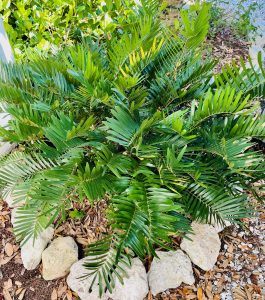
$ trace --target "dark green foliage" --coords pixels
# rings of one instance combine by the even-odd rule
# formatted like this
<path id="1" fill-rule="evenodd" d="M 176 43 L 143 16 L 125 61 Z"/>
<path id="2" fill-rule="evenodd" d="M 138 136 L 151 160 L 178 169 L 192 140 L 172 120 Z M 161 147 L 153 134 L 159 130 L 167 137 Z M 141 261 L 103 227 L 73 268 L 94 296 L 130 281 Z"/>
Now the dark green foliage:
<path id="1" fill-rule="evenodd" d="M 88 275 L 98 279 L 101 294 L 107 289 L 112 291 L 115 276 L 122 280 L 125 265 L 130 264 L 130 257 L 137 255 L 143 259 L 147 256 L 154 256 L 156 247 L 170 248 L 171 236 L 188 232 L 191 219 L 205 222 L 216 221 L 221 223 L 227 220 L 235 222 L 251 213 L 251 205 L 244 191 L 249 189 L 252 183 L 264 177 L 264 160 L 262 154 L 255 150 L 254 138 L 263 139 L 265 135 L 264 120 L 259 111 L 259 97 L 264 95 L 264 70 L 244 66 L 243 71 L 234 66 L 228 67 L 212 81 L 215 62 L 203 59 L 200 46 L 208 30 L 208 8 L 206 4 L 200 12 L 191 14 L 183 13 L 184 24 L 181 28 L 181 33 L 172 33 L 162 26 L 156 15 L 157 7 L 144 16 L 122 36 L 109 41 L 96 42 L 88 40 L 83 44 L 64 50 L 55 56 L 39 57 L 24 65 L 1 65 L 0 95 L 4 111 L 13 115 L 8 129 L 1 128 L 2 139 L 20 144 L 20 151 L 1 159 L 0 181 L 3 194 L 11 192 L 16 201 L 27 199 L 15 228 L 18 238 L 23 239 L 35 236 L 44 228 L 59 219 L 63 220 L 72 206 L 72 202 L 88 198 L 91 204 L 107 195 L 108 201 L 108 215 L 111 232 L 105 239 L 89 246 L 87 250 L 88 259 L 86 264 Z M 245 82 L 250 77 L 252 81 Z"/>

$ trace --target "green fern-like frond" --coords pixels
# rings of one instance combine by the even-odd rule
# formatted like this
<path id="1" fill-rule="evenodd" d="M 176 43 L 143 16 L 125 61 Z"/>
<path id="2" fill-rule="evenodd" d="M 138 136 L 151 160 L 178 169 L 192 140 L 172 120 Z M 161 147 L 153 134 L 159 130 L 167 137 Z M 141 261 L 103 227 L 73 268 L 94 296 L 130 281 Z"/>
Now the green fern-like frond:
<path id="1" fill-rule="evenodd" d="M 205 222 L 215 221 L 219 223 L 223 222 L 226 220 L 234 221 L 246 216 L 251 212 L 250 207 L 248 203 L 246 194 L 242 196 L 236 195 L 230 195 L 225 191 L 217 186 L 203 187 L 199 185 L 194 184 L 188 187 L 183 196 L 183 203 L 187 212 L 190 213 L 193 219 Z"/>

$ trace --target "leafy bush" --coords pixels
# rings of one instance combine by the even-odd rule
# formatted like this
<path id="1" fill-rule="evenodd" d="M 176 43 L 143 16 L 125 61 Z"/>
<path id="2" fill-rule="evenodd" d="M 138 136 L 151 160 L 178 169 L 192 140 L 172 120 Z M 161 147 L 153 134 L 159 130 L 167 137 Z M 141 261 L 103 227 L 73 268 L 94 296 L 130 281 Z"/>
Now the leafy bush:
<path id="1" fill-rule="evenodd" d="M 225 29 L 229 28 L 234 36 L 241 39 L 248 41 L 251 33 L 255 33 L 257 30 L 257 26 L 253 24 L 252 16 L 255 11 L 259 9 L 259 5 L 256 1 L 250 2 L 246 0 L 239 0 L 234 2 L 233 9 L 228 13 L 229 2 L 222 0 L 209 0 L 211 4 L 210 16 L 211 14 L 210 23 L 211 25 L 210 30 L 210 34 L 214 36 L 219 32 Z"/>
<path id="2" fill-rule="evenodd" d="M 145 10 L 145 6 L 148 1 L 136 2 L 129 0 L 115 0 L 101 1 L 97 0 L 89 1 L 73 0 L 69 1 L 61 0 L 51 1 L 47 0 L 43 1 L 37 0 L 5 0 L 0 3 L 0 15 L 2 14 L 5 25 L 7 31 L 11 42 L 14 47 L 15 54 L 19 58 L 23 57 L 26 50 L 35 48 L 39 50 L 46 51 L 53 48 L 57 48 L 63 44 L 69 45 L 83 37 L 91 35 L 109 37 L 113 34 L 121 34 L 126 26 L 132 22 Z"/>
<path id="3" fill-rule="evenodd" d="M 242 60 L 242 68 L 229 66 L 213 78 L 213 71 L 216 61 L 202 59 L 201 45 L 207 33 L 209 17 L 209 7 L 206 3 L 197 13 L 181 12 L 183 22 L 176 35 L 163 27 L 156 15 L 157 8 L 152 6 L 149 10 L 149 14 L 142 17 L 122 35 L 109 40 L 98 41 L 88 40 L 84 44 L 68 48 L 55 55 L 37 56 L 30 63 L 17 65 L 1 65 L 0 97 L 4 111 L 13 116 L 8 128 L 1 128 L 0 133 L 3 139 L 19 144 L 19 150 L 1 159 L 0 166 L 0 178 L 1 188 L 4 196 L 11 193 L 16 202 L 25 200 L 26 204 L 18 210 L 19 217 L 15 224 L 15 232 L 18 238 L 25 241 L 32 236 L 36 237 L 44 228 L 57 221 L 65 218 L 73 202 L 88 198 L 91 204 L 107 195 L 108 203 L 108 217 L 112 233 L 99 242 L 88 246 L 87 251 L 88 259 L 86 264 L 88 275 L 99 279 L 101 295 L 106 289 L 112 290 L 115 277 L 122 278 L 124 266 L 134 254 L 143 259 L 147 256 L 154 256 L 156 247 L 170 248 L 171 237 L 189 231 L 191 219 L 206 222 L 215 221 L 221 223 L 227 220 L 235 222 L 251 213 L 251 205 L 244 191 L 251 189 L 251 184 L 264 176 L 264 160 L 262 154 L 255 150 L 255 143 L 252 138 L 261 139 L 265 134 L 264 123 L 265 117 L 260 115 L 258 98 L 265 94 L 265 75 L 260 58 L 260 70 L 256 70 L 251 63 L 248 68 Z"/>

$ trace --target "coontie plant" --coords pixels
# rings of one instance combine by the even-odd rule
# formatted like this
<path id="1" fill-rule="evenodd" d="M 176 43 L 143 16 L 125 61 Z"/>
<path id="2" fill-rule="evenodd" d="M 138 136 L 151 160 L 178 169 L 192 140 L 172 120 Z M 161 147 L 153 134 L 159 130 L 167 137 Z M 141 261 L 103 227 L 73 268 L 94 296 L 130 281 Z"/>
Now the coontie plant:
<path id="1" fill-rule="evenodd" d="M 125 265 L 130 265 L 130 257 L 137 256 L 143 259 L 147 256 L 155 256 L 155 247 L 170 248 L 171 237 L 190 231 L 190 220 L 222 223 L 227 220 L 233 223 L 252 213 L 251 204 L 244 191 L 251 189 L 251 184 L 264 177 L 264 159 L 261 153 L 255 149 L 255 141 L 263 139 L 265 134 L 264 124 L 265 118 L 259 112 L 259 98 L 265 94 L 265 73 L 260 62 L 260 68 L 256 68 L 251 64 L 247 67 L 242 60 L 242 68 L 235 66 L 228 67 L 213 78 L 213 68 L 217 62 L 202 57 L 201 45 L 207 33 L 209 5 L 204 4 L 200 10 L 190 13 L 186 11 L 181 12 L 183 22 L 177 34 L 162 26 L 156 15 L 155 6 L 123 35 L 110 40 L 98 41 L 88 40 L 82 44 L 66 49 L 55 55 L 37 56 L 27 64 L 1 65 L 0 97 L 4 111 L 13 116 L 7 128 L 1 128 L 1 139 L 19 144 L 18 151 L 1 158 L 0 180 L 3 196 L 11 193 L 15 202 L 26 202 L 18 211 L 18 218 L 15 223 L 15 232 L 18 238 L 25 241 L 31 237 L 36 237 L 44 228 L 65 218 L 74 201 L 82 201 L 86 198 L 93 204 L 107 195 L 108 215 L 111 232 L 102 240 L 88 246 L 86 267 L 94 282 L 99 282 L 99 292 L 112 291 L 115 278 L 122 280 Z"/>

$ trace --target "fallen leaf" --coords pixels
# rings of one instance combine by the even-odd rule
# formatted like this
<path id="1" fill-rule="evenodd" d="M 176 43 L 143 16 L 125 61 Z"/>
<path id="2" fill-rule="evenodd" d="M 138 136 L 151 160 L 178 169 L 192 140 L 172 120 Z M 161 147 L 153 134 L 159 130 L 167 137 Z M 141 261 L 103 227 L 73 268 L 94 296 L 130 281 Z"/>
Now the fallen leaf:
<path id="1" fill-rule="evenodd" d="M 227 250 L 227 252 L 232 253 L 234 249 L 233 244 L 230 244 Z"/>
<path id="2" fill-rule="evenodd" d="M 62 297 L 62 296 L 67 290 L 67 286 L 62 283 L 61 282 L 58 288 L 57 293 L 58 298 Z"/>
<path id="3" fill-rule="evenodd" d="M 240 287 L 236 287 L 233 291 L 233 298 L 236 300 L 246 300 L 247 298 L 247 296 L 245 292 L 241 290 L 241 288 Z"/>
<path id="4" fill-rule="evenodd" d="M 252 300 L 252 297 L 250 291 L 246 288 L 248 287 L 244 287 L 247 297 L 248 300 Z"/>
<path id="5" fill-rule="evenodd" d="M 22 283 L 19 281 L 15 281 L 15 284 L 20 287 L 21 285 L 22 287 Z"/>
<path id="6" fill-rule="evenodd" d="M 18 300 L 23 300 L 23 299 L 25 295 L 26 289 L 24 289 L 20 294 L 18 298 Z"/>
<path id="7" fill-rule="evenodd" d="M 19 295 L 23 290 L 23 288 L 18 288 L 15 293 L 17 295 Z"/>
<path id="8" fill-rule="evenodd" d="M 80 244 L 86 246 L 88 245 L 88 240 L 84 238 L 77 238 L 76 241 Z"/>
<path id="9" fill-rule="evenodd" d="M 57 290 L 55 289 L 53 289 L 51 296 L 51 300 L 57 300 Z"/>
<path id="10" fill-rule="evenodd" d="M 212 285 L 210 281 L 207 285 L 206 290 L 205 291 L 208 298 L 208 300 L 213 300 L 212 287 Z"/>
<path id="11" fill-rule="evenodd" d="M 188 291 L 187 287 L 185 287 L 182 289 L 182 293 L 184 297 L 185 296 L 189 294 L 189 289 Z"/>
<path id="12" fill-rule="evenodd" d="M 7 290 L 3 289 L 3 295 L 5 300 L 12 300 L 12 298 Z"/>
<path id="13" fill-rule="evenodd" d="M 197 299 L 197 296 L 195 295 L 187 295 L 185 299 L 190 300 Z"/>
<path id="14" fill-rule="evenodd" d="M 203 292 L 203 291 L 201 287 L 199 287 L 197 291 L 197 296 L 198 300 L 203 300 L 203 295 L 204 297 Z"/>
<path id="15" fill-rule="evenodd" d="M 66 294 L 67 300 L 72 300 L 73 299 L 72 292 L 69 290 L 68 289 Z"/>
<path id="16" fill-rule="evenodd" d="M 11 255 L 12 257 L 13 253 L 14 253 L 12 244 L 8 243 L 5 245 L 5 252 L 9 258 Z"/>
<path id="17" fill-rule="evenodd" d="M 12 256 L 4 258 L 0 258 L 0 266 L 3 265 L 7 264 L 7 263 L 13 259 L 16 255 L 17 254 L 13 254 Z"/>
<path id="18" fill-rule="evenodd" d="M 13 284 L 12 285 L 12 280 L 9 278 L 8 280 L 4 282 L 4 289 L 6 289 L 7 290 L 12 288 Z"/>
<path id="19" fill-rule="evenodd" d="M 149 291 L 148 296 L 148 300 L 152 300 L 153 299 L 151 291 Z"/>

